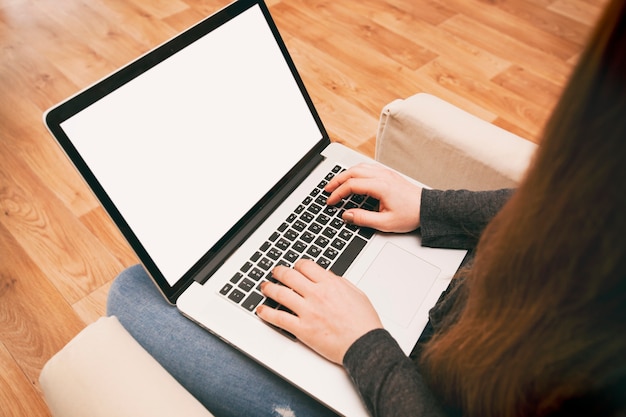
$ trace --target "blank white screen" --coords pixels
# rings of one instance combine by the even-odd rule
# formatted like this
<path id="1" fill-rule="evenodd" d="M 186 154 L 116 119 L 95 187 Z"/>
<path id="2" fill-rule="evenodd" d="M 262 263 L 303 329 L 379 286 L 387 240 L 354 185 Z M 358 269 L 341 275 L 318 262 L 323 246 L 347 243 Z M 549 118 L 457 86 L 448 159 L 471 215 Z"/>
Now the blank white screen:
<path id="1" fill-rule="evenodd" d="M 61 126 L 171 286 L 194 264 L 300 159 L 323 137 L 288 67 L 259 7 L 255 6 L 202 38 L 66 121 Z"/>

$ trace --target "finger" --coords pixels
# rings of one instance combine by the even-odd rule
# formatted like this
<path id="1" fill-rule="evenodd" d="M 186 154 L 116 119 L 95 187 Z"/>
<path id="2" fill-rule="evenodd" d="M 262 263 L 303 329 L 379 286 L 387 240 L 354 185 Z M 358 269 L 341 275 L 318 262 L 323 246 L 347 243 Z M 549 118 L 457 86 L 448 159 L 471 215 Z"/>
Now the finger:
<path id="1" fill-rule="evenodd" d="M 366 178 L 372 176 L 376 166 L 371 164 L 362 163 L 349 168 L 349 169 L 338 174 L 326 184 L 325 190 L 332 193 L 336 189 L 342 184 L 347 181 L 351 178 Z"/>
<path id="2" fill-rule="evenodd" d="M 377 178 L 351 178 L 335 189 L 327 199 L 327 204 L 332 205 L 337 204 L 340 200 L 353 194 L 369 195 L 379 200 L 385 192 L 387 187 L 383 181 Z"/>
<path id="3" fill-rule="evenodd" d="M 342 218 L 346 222 L 359 226 L 373 228 L 382 231 L 386 231 L 386 223 L 387 221 L 385 213 L 377 212 L 361 209 L 352 209 L 345 211 Z"/>
<path id="4" fill-rule="evenodd" d="M 311 260 L 307 259 L 301 259 L 294 264 L 294 269 L 299 272 L 311 282 L 316 283 L 334 276 L 331 272 L 327 271 L 315 262 Z"/>
<path id="5" fill-rule="evenodd" d="M 261 291 L 265 296 L 286 307 L 298 315 L 303 300 L 301 295 L 290 288 L 283 285 L 276 284 L 269 282 L 264 282 L 261 286 Z"/>
<path id="6" fill-rule="evenodd" d="M 289 268 L 284 266 L 276 266 L 272 271 L 272 275 L 279 281 L 283 284 L 299 294 L 304 295 L 309 289 L 312 282 L 300 272 L 294 269 Z"/>
<path id="7" fill-rule="evenodd" d="M 293 334 L 296 334 L 299 321 L 299 318 L 293 314 L 263 305 L 261 305 L 257 308 L 256 313 L 259 318 L 275 326 L 285 330 Z"/>

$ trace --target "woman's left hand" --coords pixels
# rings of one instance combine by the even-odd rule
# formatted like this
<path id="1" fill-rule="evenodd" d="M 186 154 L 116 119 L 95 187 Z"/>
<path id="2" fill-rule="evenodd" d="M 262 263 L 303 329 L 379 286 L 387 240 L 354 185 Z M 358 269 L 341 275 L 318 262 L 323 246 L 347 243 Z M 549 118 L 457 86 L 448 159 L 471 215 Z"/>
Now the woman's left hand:
<path id="1" fill-rule="evenodd" d="M 293 314 L 268 307 L 263 305 L 257 308 L 257 313 L 260 318 L 295 335 L 299 340 L 332 362 L 342 364 L 345 353 L 357 339 L 372 330 L 383 327 L 377 314 L 366 295 L 349 281 L 326 270 L 310 260 L 299 260 L 292 269 L 282 266 L 276 267 L 273 271 L 273 276 L 285 286 L 268 282 L 261 287 L 264 295 L 287 307 Z"/>

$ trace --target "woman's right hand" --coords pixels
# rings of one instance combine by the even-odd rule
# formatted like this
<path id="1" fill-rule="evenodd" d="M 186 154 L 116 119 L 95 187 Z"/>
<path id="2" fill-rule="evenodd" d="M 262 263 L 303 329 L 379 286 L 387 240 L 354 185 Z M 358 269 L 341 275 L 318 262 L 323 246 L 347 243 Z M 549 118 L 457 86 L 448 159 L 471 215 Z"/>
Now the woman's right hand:
<path id="1" fill-rule="evenodd" d="M 352 194 L 368 195 L 380 201 L 378 212 L 370 211 L 358 208 L 346 210 L 343 216 L 344 221 L 361 226 L 373 228 L 385 232 L 403 233 L 412 231 L 418 228 L 420 224 L 420 209 L 422 188 L 412 183 L 397 173 L 379 165 L 369 164 L 359 164 L 335 176 L 324 189 L 332 194 L 327 199 L 327 205 L 333 205 Z"/>

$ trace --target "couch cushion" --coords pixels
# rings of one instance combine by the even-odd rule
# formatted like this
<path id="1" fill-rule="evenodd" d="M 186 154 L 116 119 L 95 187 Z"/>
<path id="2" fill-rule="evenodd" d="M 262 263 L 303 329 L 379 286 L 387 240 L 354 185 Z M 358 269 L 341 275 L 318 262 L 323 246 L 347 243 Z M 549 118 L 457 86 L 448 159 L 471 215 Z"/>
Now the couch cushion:
<path id="1" fill-rule="evenodd" d="M 53 416 L 60 417 L 123 417 L 127 416 L 140 417 L 160 417 L 183 416 L 211 417 L 210 413 L 192 396 L 132 338 L 115 317 L 104 317 L 84 329 L 59 352 L 46 363 L 40 376 L 40 383 L 46 400 Z"/>
<path id="2" fill-rule="evenodd" d="M 377 138 L 376 159 L 389 166 L 434 188 L 443 189 L 460 189 L 480 190 L 515 187 L 520 182 L 531 160 L 537 145 L 474 116 L 430 94 L 420 93 L 405 99 L 398 99 L 388 104 L 382 111 Z"/>

